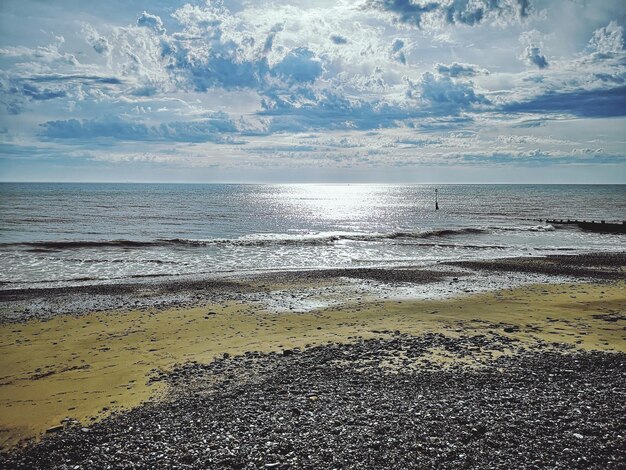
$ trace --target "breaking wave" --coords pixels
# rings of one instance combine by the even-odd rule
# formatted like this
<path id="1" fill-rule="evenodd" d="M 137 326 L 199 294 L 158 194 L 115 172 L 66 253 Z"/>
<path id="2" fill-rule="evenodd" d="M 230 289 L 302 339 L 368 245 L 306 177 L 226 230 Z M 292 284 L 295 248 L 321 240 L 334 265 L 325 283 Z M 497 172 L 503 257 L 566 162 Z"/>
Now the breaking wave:
<path id="1" fill-rule="evenodd" d="M 509 231 L 532 232 L 550 232 L 556 230 L 554 226 L 550 224 L 545 225 L 525 226 L 510 226 L 492 227 L 488 227 L 492 230 L 503 231 Z"/>
<path id="2" fill-rule="evenodd" d="M 25 247 L 32 251 L 48 251 L 103 248 L 133 249 L 155 247 L 171 247 L 178 246 L 182 247 L 215 246 L 270 246 L 293 245 L 320 245 L 331 244 L 344 241 L 365 242 L 381 242 L 387 240 L 408 240 L 441 239 L 470 234 L 483 234 L 495 231 L 533 231 L 542 232 L 555 230 L 552 225 L 538 226 L 505 226 L 481 228 L 474 228 L 444 229 L 425 231 L 398 231 L 382 233 L 328 232 L 304 234 L 255 234 L 232 239 L 223 238 L 209 239 L 163 238 L 152 240 L 129 240 L 125 239 L 111 240 L 77 240 L 39 241 L 16 243 L 0 243 L 0 248 Z"/>

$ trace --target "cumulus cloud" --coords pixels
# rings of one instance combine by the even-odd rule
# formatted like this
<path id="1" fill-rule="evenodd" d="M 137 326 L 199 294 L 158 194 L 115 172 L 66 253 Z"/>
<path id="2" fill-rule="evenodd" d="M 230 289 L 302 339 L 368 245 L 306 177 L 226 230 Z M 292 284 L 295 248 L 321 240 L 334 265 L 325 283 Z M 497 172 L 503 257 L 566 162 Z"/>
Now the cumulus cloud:
<path id="1" fill-rule="evenodd" d="M 430 2 L 423 4 L 415 3 L 410 0 L 368 0 L 365 5 L 370 8 L 392 13 L 396 17 L 399 22 L 409 24 L 418 27 L 422 25 L 422 17 L 427 14 L 439 10 L 441 6 L 438 2 Z"/>
<path id="2" fill-rule="evenodd" d="M 229 156 L 221 160 L 253 166 L 258 164 L 325 165 L 409 165 L 418 161 L 505 162 L 517 159 L 566 158 L 565 152 L 605 149 L 612 155 L 619 153 L 624 130 L 614 132 L 619 138 L 596 137 L 626 115 L 626 56 L 621 18 L 587 2 L 563 1 L 535 3 L 519 0 L 362 0 L 358 9 L 348 2 L 300 4 L 228 1 L 150 5 L 149 13 L 127 5 L 90 27 L 81 13 L 59 29 L 69 41 L 41 31 L 41 37 L 0 45 L 0 110 L 5 116 L 0 142 L 24 137 L 45 148 L 106 147 L 116 160 L 173 161 L 197 162 L 199 155 Z M 585 142 L 570 145 L 565 139 L 544 140 L 529 137 L 500 140 L 485 137 L 485 133 L 504 135 L 509 131 L 560 135 L 554 122 L 582 122 L 587 125 L 612 117 Z M 576 18 L 595 18 L 586 28 L 555 25 L 564 6 Z M 535 70 L 522 70 L 518 58 Z M 159 153 L 170 142 L 170 154 Z M 213 113 L 208 110 L 224 109 L 227 113 Z M 578 135 L 580 128 L 563 134 Z"/>
<path id="3" fill-rule="evenodd" d="M 144 58 L 156 68 L 166 71 L 176 86 L 202 92 L 217 88 L 230 90 L 245 89 L 254 89 L 265 95 L 274 95 L 282 88 L 313 83 L 324 71 L 323 61 L 316 53 L 307 47 L 275 48 L 276 37 L 285 29 L 284 22 L 276 23 L 264 34 L 261 27 L 253 25 L 234 15 L 220 1 L 200 6 L 186 4 L 171 15 L 183 29 L 168 36 L 158 16 L 142 14 L 143 23 L 158 34 L 157 52 L 151 51 L 145 57 L 138 57 L 135 63 L 145 65 Z M 144 87 L 139 90 L 154 91 L 154 86 Z"/>
<path id="4" fill-rule="evenodd" d="M 540 33 L 535 30 L 530 30 L 532 31 L 524 32 L 520 37 L 520 41 L 525 47 L 521 57 L 525 61 L 527 65 L 538 67 L 540 69 L 546 69 L 549 65 L 548 61 L 545 56 L 541 51 L 543 44 Z"/>
<path id="5" fill-rule="evenodd" d="M 272 73 L 284 79 L 289 82 L 299 82 L 310 83 L 315 81 L 323 72 L 323 63 L 312 51 L 305 47 L 301 47 L 292 50 L 278 63 L 272 69 Z"/>
<path id="6" fill-rule="evenodd" d="M 449 5 L 443 6 L 444 13 L 446 22 L 450 24 L 455 24 L 457 23 L 472 26 L 481 22 L 485 15 L 485 7 L 479 3 L 471 2 L 468 0 L 453 0 Z"/>
<path id="7" fill-rule="evenodd" d="M 111 49 L 110 43 L 106 37 L 100 35 L 91 25 L 85 24 L 83 28 L 83 34 L 85 34 L 85 39 L 90 46 L 99 54 L 105 55 L 109 53 Z"/>
<path id="8" fill-rule="evenodd" d="M 415 99 L 420 101 L 434 108 L 439 112 L 453 113 L 459 110 L 466 109 L 477 104 L 488 104 L 489 102 L 486 97 L 481 94 L 475 92 L 472 83 L 458 82 L 453 80 L 449 77 L 425 72 L 418 82 L 414 82 L 406 78 L 407 87 L 406 94 L 408 98 Z"/>
<path id="9" fill-rule="evenodd" d="M 511 20 L 527 18 L 531 9 L 530 0 L 447 0 L 424 2 L 419 2 L 415 0 L 367 0 L 365 7 L 391 13 L 398 22 L 418 27 L 422 26 L 424 18 L 431 17 L 435 20 L 440 20 L 448 24 L 459 24 L 469 26 L 477 25 L 487 18 Z"/>
<path id="10" fill-rule="evenodd" d="M 594 50 L 600 53 L 615 53 L 624 50 L 624 30 L 622 26 L 618 25 L 615 21 L 611 21 L 608 25 L 599 29 L 594 32 L 592 37 L 589 42 L 590 47 Z"/>
<path id="11" fill-rule="evenodd" d="M 526 62 L 530 65 L 534 65 L 541 69 L 548 67 L 548 62 L 545 56 L 540 51 L 539 47 L 535 46 L 527 46 L 524 51 L 524 55 Z"/>
<path id="12" fill-rule="evenodd" d="M 264 44 L 263 51 L 266 54 L 271 51 L 273 46 L 274 40 L 277 34 L 284 29 L 284 24 L 280 23 L 272 27 L 268 35 Z"/>
<path id="13" fill-rule="evenodd" d="M 138 18 L 136 24 L 141 27 L 145 27 L 154 30 L 156 33 L 161 34 L 165 32 L 165 29 L 163 25 L 162 19 L 158 16 L 150 14 L 144 11 Z"/>

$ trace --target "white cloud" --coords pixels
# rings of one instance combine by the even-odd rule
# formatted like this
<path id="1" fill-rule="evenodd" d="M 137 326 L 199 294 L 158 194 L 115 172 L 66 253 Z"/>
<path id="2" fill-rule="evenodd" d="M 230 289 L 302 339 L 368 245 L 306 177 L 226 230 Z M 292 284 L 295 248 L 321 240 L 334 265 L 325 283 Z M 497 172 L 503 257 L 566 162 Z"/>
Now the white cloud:
<path id="1" fill-rule="evenodd" d="M 445 162 L 473 165 L 508 161 L 565 162 L 568 157 L 605 163 L 619 154 L 616 135 L 588 144 L 560 134 L 554 123 L 569 120 L 585 121 L 590 129 L 594 122 L 623 118 L 626 113 L 626 53 L 619 1 L 606 3 L 532 0 L 375 0 L 328 2 L 269 3 L 265 0 L 132 5 L 115 0 L 106 9 L 95 6 L 89 16 L 69 5 L 66 9 L 24 1 L 33 9 L 47 12 L 33 19 L 33 28 L 49 31 L 32 38 L 0 32 L 0 130 L 0 142 L 24 142 L 24 146 L 74 149 L 94 143 L 106 146 L 112 160 L 124 161 L 123 154 L 133 155 L 131 160 L 170 164 L 272 166 L 343 165 L 379 166 Z M 547 129 L 557 129 L 550 138 L 533 134 Z M 162 151 L 168 144 L 185 158 Z M 202 151 L 211 151 L 211 159 L 200 158 Z M 583 28 L 581 18 L 589 18 L 589 27 Z M 502 140 L 493 136 L 504 133 L 511 138 Z M 141 152 L 132 149 L 132 142 L 143 147 Z"/>
<path id="2" fill-rule="evenodd" d="M 589 42 L 590 47 L 600 53 L 616 53 L 622 51 L 624 48 L 624 28 L 616 23 L 615 21 L 611 21 L 608 25 L 595 31 Z"/>
<path id="3" fill-rule="evenodd" d="M 524 47 L 524 51 L 520 57 L 522 59 L 530 66 L 535 66 L 540 69 L 546 69 L 549 65 L 548 60 L 542 52 L 544 46 L 541 33 L 536 30 L 531 30 L 523 33 L 520 37 L 520 41 Z"/>
<path id="4" fill-rule="evenodd" d="M 143 13 L 138 17 L 136 22 L 137 26 L 149 28 L 153 30 L 158 34 L 165 33 L 165 28 L 163 27 L 163 23 L 160 17 L 155 15 L 150 14 L 143 10 Z"/>

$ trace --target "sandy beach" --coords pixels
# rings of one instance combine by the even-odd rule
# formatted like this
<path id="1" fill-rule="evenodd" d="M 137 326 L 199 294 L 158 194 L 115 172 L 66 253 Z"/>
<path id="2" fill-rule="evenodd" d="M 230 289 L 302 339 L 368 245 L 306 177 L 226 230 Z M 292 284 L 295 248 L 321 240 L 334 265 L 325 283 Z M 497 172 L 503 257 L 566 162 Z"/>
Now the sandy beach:
<path id="1" fill-rule="evenodd" d="M 626 0 L 365 0 L 353 1 L 233 0 L 124 1 L 0 0 L 0 469 L 111 470 L 458 470 L 626 470 Z"/>
<path id="2" fill-rule="evenodd" d="M 615 412 L 598 420 L 592 413 L 573 417 L 559 433 L 582 435 L 585 426 L 610 426 L 592 441 L 547 434 L 528 437 L 536 442 L 517 459 L 510 455 L 499 464 L 502 468 L 512 461 L 529 463 L 546 438 L 557 439 L 550 458 L 555 462 L 570 457 L 564 449 L 585 443 L 573 455 L 594 453 L 598 469 L 624 464 L 624 452 L 610 449 L 609 442 L 624 443 L 621 399 L 626 390 L 624 380 L 626 305 L 623 255 L 604 255 L 506 260 L 470 266 L 482 276 L 506 277 L 511 272 L 540 272 L 547 276 L 570 276 L 570 282 L 528 284 L 489 292 L 460 292 L 449 298 L 417 299 L 373 298 L 356 290 L 353 297 L 346 296 L 345 284 L 355 278 L 405 286 L 433 283 L 449 286 L 462 281 L 453 271 L 369 270 L 276 273 L 237 280 L 168 284 L 155 287 L 119 285 L 2 293 L 0 423 L 4 465 L 50 467 L 70 463 L 80 468 L 138 460 L 139 466 L 218 466 L 228 468 L 292 468 L 377 465 L 375 460 L 391 454 L 399 466 L 407 464 L 401 454 L 418 456 L 412 465 L 442 464 L 444 446 L 477 445 L 473 439 L 461 445 L 454 431 L 422 452 L 409 435 L 402 437 L 392 430 L 411 417 L 392 400 L 387 403 L 388 387 L 412 390 L 422 381 L 459 380 L 483 383 L 471 392 L 457 390 L 453 403 L 475 400 L 491 387 L 501 394 L 503 384 L 492 378 L 494 371 L 512 375 L 509 385 L 535 374 L 548 380 L 566 370 L 576 370 L 576 387 L 591 388 L 587 374 L 611 371 L 609 382 L 592 386 L 609 387 L 613 397 L 601 394 L 590 396 L 588 408 Z M 306 404 L 316 403 L 323 387 L 335 414 L 360 419 L 350 394 L 353 387 L 336 379 L 354 375 L 384 403 L 376 446 L 351 456 L 332 433 L 324 438 L 333 458 L 327 461 L 322 450 L 312 452 L 293 440 L 301 423 L 291 419 L 265 426 L 275 434 L 283 428 L 294 444 L 283 454 L 247 449 L 245 442 L 254 437 L 254 428 L 234 423 L 251 423 L 266 411 L 264 402 L 284 395 L 292 407 L 291 384 L 300 383 Z M 160 457 L 139 450 L 162 417 L 165 429 L 177 429 L 190 419 L 188 411 L 174 412 L 181 403 L 210 398 L 219 409 L 226 400 L 235 410 L 222 432 L 241 433 L 236 459 L 218 445 L 199 453 L 192 438 L 187 449 L 176 444 L 176 433 L 166 439 L 171 449 Z M 320 294 L 339 301 L 304 311 L 262 301 L 290 292 L 300 300 Z M 570 376 L 541 399 L 549 406 L 567 407 Z M 320 434 L 327 408 L 310 411 L 310 432 Z M 42 299 L 68 304 L 66 313 L 35 309 Z M 521 428 L 533 426 L 519 408 L 511 408 L 512 418 Z M 103 298 L 100 311 L 87 310 L 81 296 L 98 297 Z M 209 411 L 198 418 L 198 423 L 216 424 Z M 429 407 L 453 398 L 435 394 Z M 120 440 L 120 426 L 136 430 Z M 24 321 L 15 321 L 16 311 L 29 311 Z M 124 452 L 102 452 L 106 444 Z M 470 453 L 470 448 L 453 452 L 456 457 Z M 444 409 L 441 420 L 454 422 Z M 457 468 L 462 460 L 452 460 L 450 468 Z M 542 417 L 542 404 L 532 412 Z M 320 363 L 319 357 L 329 354 L 333 357 Z"/>

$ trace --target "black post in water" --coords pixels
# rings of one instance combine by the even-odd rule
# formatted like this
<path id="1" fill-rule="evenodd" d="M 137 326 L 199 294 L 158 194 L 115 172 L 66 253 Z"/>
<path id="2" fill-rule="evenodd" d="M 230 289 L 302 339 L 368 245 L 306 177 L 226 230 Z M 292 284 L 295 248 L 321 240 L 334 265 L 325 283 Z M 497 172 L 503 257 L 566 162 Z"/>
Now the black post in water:
<path id="1" fill-rule="evenodd" d="M 438 201 L 438 189 L 435 189 L 435 200 L 436 198 L 435 205 L 435 210 L 439 210 Z"/>

